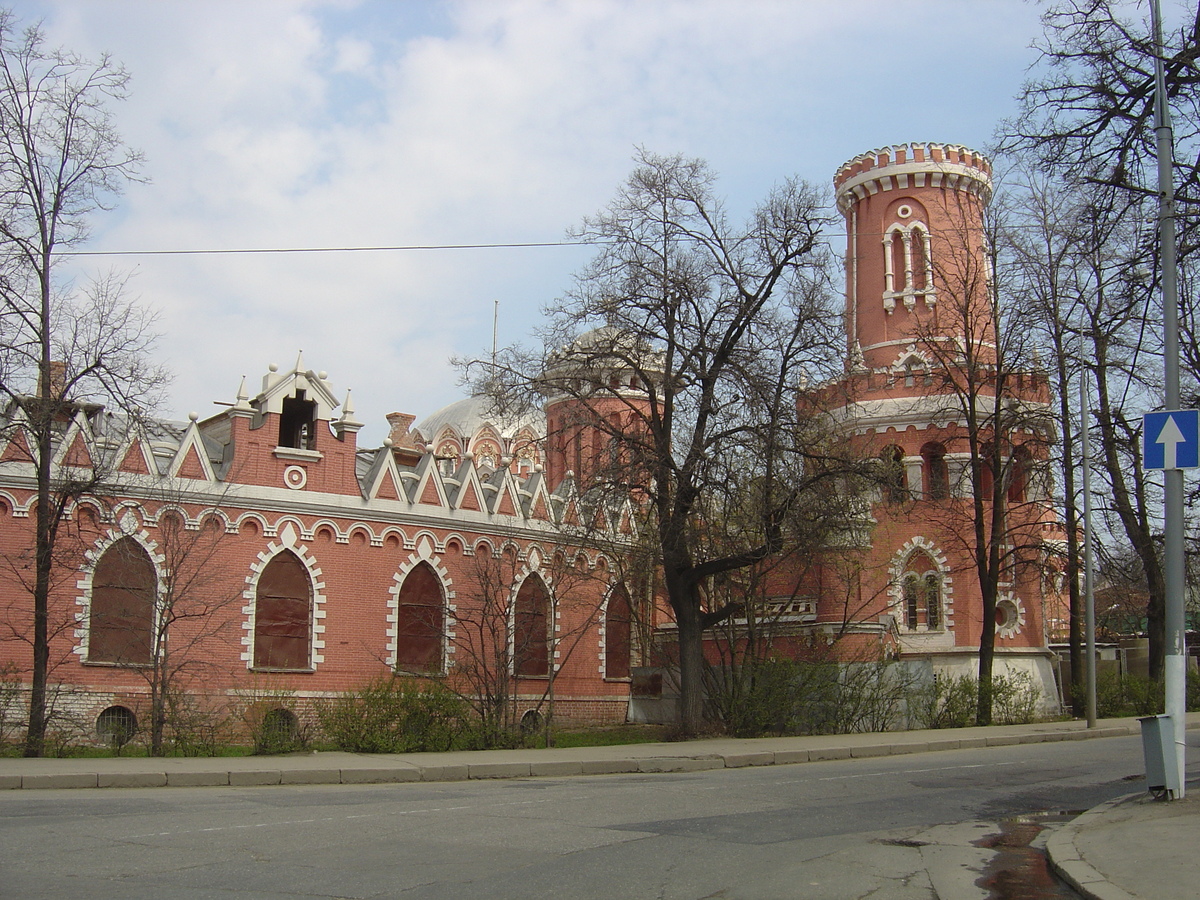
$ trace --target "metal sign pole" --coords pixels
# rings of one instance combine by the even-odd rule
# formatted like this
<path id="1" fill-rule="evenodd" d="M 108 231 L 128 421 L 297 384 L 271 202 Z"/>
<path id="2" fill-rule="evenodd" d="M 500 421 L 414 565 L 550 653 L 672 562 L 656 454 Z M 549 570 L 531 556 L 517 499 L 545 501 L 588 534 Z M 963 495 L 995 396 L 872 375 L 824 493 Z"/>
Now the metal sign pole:
<path id="1" fill-rule="evenodd" d="M 1174 800 L 1184 797 L 1186 685 L 1186 654 L 1184 620 L 1184 501 L 1182 468 L 1166 468 L 1164 472 L 1165 596 L 1165 623 L 1166 639 L 1164 669 L 1166 714 L 1171 717 L 1179 788 L 1174 794 Z M 1166 91 L 1163 58 L 1162 22 L 1159 0 L 1151 0 L 1155 53 L 1155 120 L 1159 197 L 1159 229 L 1163 296 L 1164 338 L 1165 409 L 1180 409 L 1178 296 L 1173 177 L 1173 137 Z"/>

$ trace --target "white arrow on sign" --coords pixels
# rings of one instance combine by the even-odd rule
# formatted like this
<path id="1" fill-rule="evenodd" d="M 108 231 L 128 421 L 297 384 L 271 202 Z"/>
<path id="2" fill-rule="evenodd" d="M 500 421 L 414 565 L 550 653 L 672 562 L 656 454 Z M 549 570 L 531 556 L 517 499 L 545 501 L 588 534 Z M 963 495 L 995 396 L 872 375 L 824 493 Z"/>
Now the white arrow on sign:
<path id="1" fill-rule="evenodd" d="M 1164 455 L 1164 469 L 1177 469 L 1176 463 L 1178 444 L 1186 443 L 1186 439 L 1172 416 L 1168 416 L 1155 442 L 1163 445 Z"/>

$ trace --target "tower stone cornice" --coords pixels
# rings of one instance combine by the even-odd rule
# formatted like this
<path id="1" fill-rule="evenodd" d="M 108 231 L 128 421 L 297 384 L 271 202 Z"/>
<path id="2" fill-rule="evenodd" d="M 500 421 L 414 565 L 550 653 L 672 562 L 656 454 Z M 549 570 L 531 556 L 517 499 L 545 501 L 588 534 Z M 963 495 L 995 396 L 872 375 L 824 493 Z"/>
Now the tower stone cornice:
<path id="1" fill-rule="evenodd" d="M 960 145 L 920 142 L 913 142 L 886 147 L 861 154 L 841 166 L 834 178 L 838 207 L 844 213 L 857 202 L 871 195 L 889 191 L 928 187 L 961 190 L 977 195 L 986 206 L 992 195 L 991 163 L 983 154 Z"/>

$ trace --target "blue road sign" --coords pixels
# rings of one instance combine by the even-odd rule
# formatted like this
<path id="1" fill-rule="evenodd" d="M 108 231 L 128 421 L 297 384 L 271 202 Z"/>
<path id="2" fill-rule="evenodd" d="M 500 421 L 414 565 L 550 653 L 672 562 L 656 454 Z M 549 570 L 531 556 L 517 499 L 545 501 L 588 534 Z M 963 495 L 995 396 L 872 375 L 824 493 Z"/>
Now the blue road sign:
<path id="1" fill-rule="evenodd" d="M 1147 469 L 1179 469 L 1200 467 L 1200 410 L 1169 410 L 1145 414 L 1143 418 L 1143 466 Z"/>

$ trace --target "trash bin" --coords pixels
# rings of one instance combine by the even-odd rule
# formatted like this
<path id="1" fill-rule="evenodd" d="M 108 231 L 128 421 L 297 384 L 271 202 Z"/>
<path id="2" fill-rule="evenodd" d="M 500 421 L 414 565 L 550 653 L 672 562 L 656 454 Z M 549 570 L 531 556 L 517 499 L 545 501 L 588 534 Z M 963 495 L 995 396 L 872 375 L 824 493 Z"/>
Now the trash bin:
<path id="1" fill-rule="evenodd" d="M 1171 716 L 1165 714 L 1140 718 L 1146 774 L 1147 790 L 1153 793 L 1170 792 L 1177 795 L 1180 789 L 1176 756 L 1174 728 Z"/>

